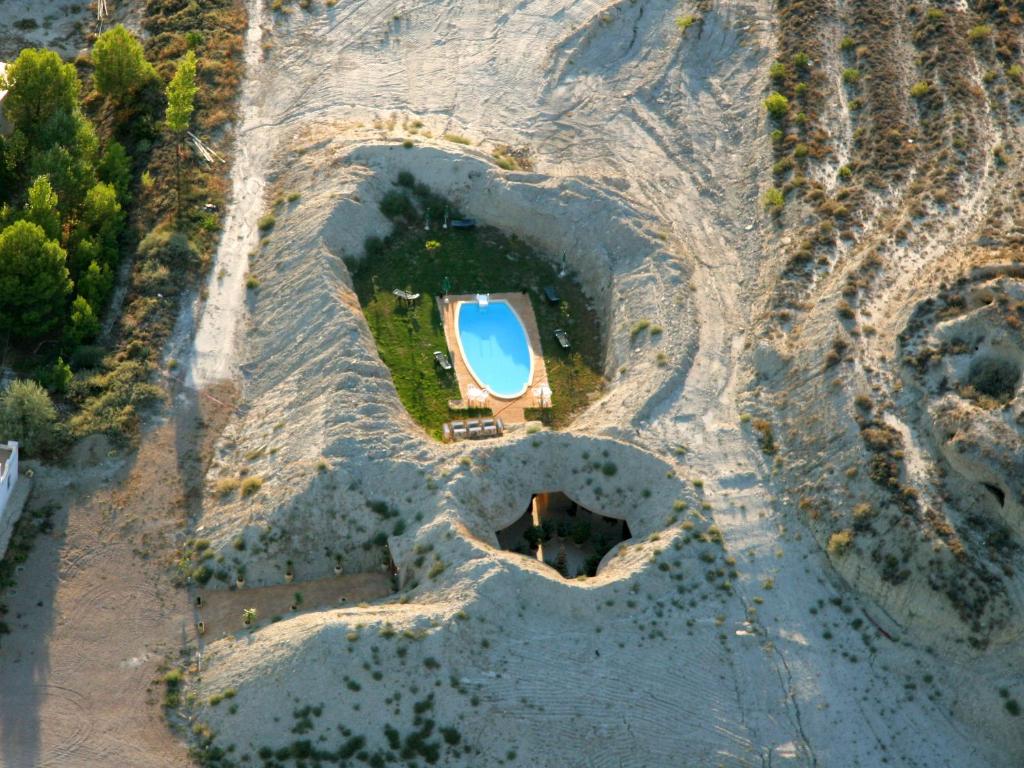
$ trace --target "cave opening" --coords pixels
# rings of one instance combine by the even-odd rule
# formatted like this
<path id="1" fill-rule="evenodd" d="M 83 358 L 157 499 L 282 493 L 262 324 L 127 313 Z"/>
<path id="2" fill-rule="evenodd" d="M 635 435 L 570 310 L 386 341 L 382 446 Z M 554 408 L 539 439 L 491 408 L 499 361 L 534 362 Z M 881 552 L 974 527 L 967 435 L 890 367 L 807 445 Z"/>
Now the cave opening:
<path id="1" fill-rule="evenodd" d="M 633 537 L 625 520 L 605 516 L 585 508 L 561 491 L 534 494 L 522 515 L 509 526 L 496 532 L 501 548 L 541 561 L 560 573 L 564 578 L 593 577 L 602 559 L 614 546 Z"/>

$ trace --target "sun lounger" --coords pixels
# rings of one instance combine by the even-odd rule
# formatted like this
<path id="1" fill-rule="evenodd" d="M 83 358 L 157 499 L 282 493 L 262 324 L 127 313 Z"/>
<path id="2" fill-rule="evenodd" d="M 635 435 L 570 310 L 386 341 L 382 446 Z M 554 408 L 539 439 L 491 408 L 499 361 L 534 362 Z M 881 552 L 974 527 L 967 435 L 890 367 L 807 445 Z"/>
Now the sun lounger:
<path id="1" fill-rule="evenodd" d="M 484 418 L 481 423 L 484 435 L 497 435 L 497 426 L 493 418 Z"/>
<path id="2" fill-rule="evenodd" d="M 412 304 L 416 302 L 420 297 L 421 293 L 411 293 L 401 289 L 395 289 L 391 292 L 402 302 Z"/>
<path id="3" fill-rule="evenodd" d="M 562 349 L 570 349 L 570 342 L 567 333 L 562 329 L 556 329 L 553 333 Z"/>
<path id="4" fill-rule="evenodd" d="M 478 420 L 474 419 L 467 422 L 467 430 L 470 437 L 477 437 L 482 434 L 482 428 Z"/>
<path id="5" fill-rule="evenodd" d="M 560 298 L 557 292 L 554 287 L 550 286 L 543 287 L 543 292 L 548 302 L 552 304 L 556 304 L 560 303 Z"/>
<path id="6" fill-rule="evenodd" d="M 496 418 L 495 421 L 497 433 L 499 435 L 503 434 L 504 428 L 503 422 L 501 418 Z"/>
<path id="7" fill-rule="evenodd" d="M 473 229 L 476 225 L 475 219 L 453 219 L 450 224 L 453 229 Z"/>
<path id="8" fill-rule="evenodd" d="M 454 439 L 452 433 L 450 425 L 447 423 L 442 424 L 442 438 L 444 442 L 449 442 Z"/>
<path id="9" fill-rule="evenodd" d="M 447 355 L 440 351 L 434 351 L 433 356 L 435 361 L 444 371 L 452 371 L 452 365 Z"/>
<path id="10" fill-rule="evenodd" d="M 458 438 L 464 437 L 467 435 L 467 431 L 464 421 L 453 421 L 451 424 L 452 433 L 453 437 Z"/>

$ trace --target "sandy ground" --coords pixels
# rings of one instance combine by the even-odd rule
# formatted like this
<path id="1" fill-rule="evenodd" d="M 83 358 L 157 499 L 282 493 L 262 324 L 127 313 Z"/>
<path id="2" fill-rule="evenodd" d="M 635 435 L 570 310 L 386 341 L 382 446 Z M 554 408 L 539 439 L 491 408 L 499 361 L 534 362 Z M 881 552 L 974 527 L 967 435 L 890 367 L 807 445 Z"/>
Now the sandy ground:
<path id="1" fill-rule="evenodd" d="M 8 594 L 13 631 L 0 645 L 0 764 L 7 766 L 179 766 L 186 763 L 184 746 L 169 733 L 159 703 L 159 689 L 152 693 L 149 687 L 165 657 L 175 658 L 190 626 L 187 595 L 169 583 L 169 568 L 175 535 L 183 523 L 183 491 L 178 477 L 177 426 L 169 422 L 151 432 L 136 458 L 112 462 L 100 445 L 91 465 L 68 469 L 38 468 L 31 505 L 56 505 L 53 533 L 39 538 L 18 579 L 18 587 Z"/>
<path id="2" fill-rule="evenodd" d="M 733 1 L 715 6 L 680 40 L 675 2 L 436 2 L 408 7 L 365 0 L 261 19 L 264 54 L 245 87 L 236 233 L 223 241 L 217 260 L 229 275 L 254 270 L 263 287 L 246 301 L 240 281 L 222 280 L 193 369 L 197 381 L 228 372 L 244 379 L 246 410 L 228 426 L 209 482 L 245 468 L 266 480 L 254 499 L 209 505 L 199 527 L 225 553 L 235 536 L 271 535 L 267 551 L 246 561 L 250 581 L 273 584 L 286 557 L 327 575 L 321 541 L 353 549 L 380 524 L 366 503 L 383 499 L 409 526 L 387 537 L 400 570 L 401 602 L 308 614 L 263 628 L 243 644 L 210 643 L 203 669 L 203 693 L 236 686 L 240 717 L 206 711 L 220 743 L 247 752 L 293 739 L 272 719 L 303 703 L 325 705 L 325 721 L 357 722 L 372 748 L 385 743 L 377 722 L 413 727 L 409 709 L 395 703 L 420 662 L 458 690 L 437 697 L 437 723 L 457 723 L 469 751 L 445 754 L 445 764 L 666 765 L 683 753 L 707 765 L 1006 766 L 1018 764 L 1022 745 L 997 713 L 998 664 L 959 654 L 936 661 L 928 642 L 909 637 L 879 606 L 849 590 L 810 535 L 785 513 L 786 490 L 740 420 L 762 308 L 778 270 L 773 232 L 758 203 L 769 161 L 760 104 L 771 54 L 771 6 Z M 566 436 L 512 436 L 501 446 L 460 446 L 442 452 L 404 418 L 350 291 L 341 255 L 359 255 L 364 236 L 387 231 L 375 204 L 402 168 L 451 197 L 469 214 L 518 234 L 577 271 L 605 319 L 609 387 Z M 566 584 L 538 564 L 501 553 L 493 533 L 519 516 L 531 491 L 565 490 L 590 508 L 627 519 L 635 537 L 591 582 Z M 671 499 L 683 499 L 724 534 L 731 590 L 707 588 L 694 552 L 655 567 L 685 534 Z M 269 190 L 301 192 L 247 267 L 258 217 L 270 204 L 252 198 L 264 182 Z M 501 143 L 528 148 L 535 172 L 506 175 L 487 162 L 491 149 Z M 660 347 L 630 343 L 629 327 L 643 317 L 666 326 Z M 408 631 L 413 645 L 360 642 L 366 632 L 390 637 L 389 625 Z M 593 457 L 616 464 L 615 480 L 595 477 Z M 443 139 L 445 133 L 468 137 L 470 147 Z M 344 702 L 330 692 L 349 685 Z"/>
<path id="3" fill-rule="evenodd" d="M 83 43 L 83 32 L 95 19 L 94 12 L 90 10 L 89 3 L 72 2 L 68 0 L 0 0 L 0 61 L 12 61 L 23 47 L 47 47 L 58 51 L 67 59 L 77 54 Z"/>

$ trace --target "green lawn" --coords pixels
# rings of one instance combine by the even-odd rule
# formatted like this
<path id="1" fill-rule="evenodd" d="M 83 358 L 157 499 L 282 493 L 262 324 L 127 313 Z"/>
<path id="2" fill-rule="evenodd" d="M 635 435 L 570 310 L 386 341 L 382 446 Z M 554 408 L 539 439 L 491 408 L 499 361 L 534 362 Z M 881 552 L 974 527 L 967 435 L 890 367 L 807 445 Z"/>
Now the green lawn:
<path id="1" fill-rule="evenodd" d="M 420 210 L 443 210 L 444 203 L 419 184 L 403 194 L 418 207 L 395 206 L 405 212 L 395 216 L 395 233 L 385 241 L 372 243 L 364 260 L 350 262 L 355 289 L 382 358 L 391 371 L 400 398 L 414 419 L 436 438 L 440 435 L 440 425 L 454 416 L 447 407 L 448 399 L 460 397 L 455 375 L 443 373 L 433 362 L 432 351 L 447 349 L 435 300 L 447 276 L 452 294 L 526 291 L 530 296 L 539 327 L 549 383 L 553 391 L 553 408 L 532 415 L 557 428 L 566 425 L 574 414 L 589 402 L 589 395 L 602 387 L 602 348 L 596 315 L 586 307 L 587 301 L 580 288 L 568 278 L 558 278 L 557 269 L 517 239 L 485 226 L 472 230 L 442 230 L 436 224 L 440 216 L 432 217 L 431 232 L 424 231 Z M 397 287 L 423 295 L 413 308 L 402 307 L 391 292 Z M 560 349 L 552 331 L 561 327 L 568 332 L 573 348 L 567 352 Z M 559 306 L 551 305 L 543 298 L 542 289 L 548 285 L 555 286 L 562 300 Z M 424 246 L 430 240 L 441 244 L 433 252 Z"/>

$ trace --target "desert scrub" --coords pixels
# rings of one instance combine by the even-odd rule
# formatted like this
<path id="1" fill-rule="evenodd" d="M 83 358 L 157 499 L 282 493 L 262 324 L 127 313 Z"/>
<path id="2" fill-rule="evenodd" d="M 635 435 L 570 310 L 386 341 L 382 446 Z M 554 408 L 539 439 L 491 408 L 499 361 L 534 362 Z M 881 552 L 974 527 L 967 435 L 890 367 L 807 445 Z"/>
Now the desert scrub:
<path id="1" fill-rule="evenodd" d="M 225 498 L 229 496 L 237 490 L 241 484 L 239 479 L 235 478 L 223 478 L 218 480 L 215 486 L 215 492 L 218 497 Z"/>
<path id="2" fill-rule="evenodd" d="M 833 532 L 829 538 L 827 546 L 828 553 L 833 556 L 840 557 L 848 553 L 853 544 L 854 538 L 854 532 L 849 529 Z"/>
<path id="3" fill-rule="evenodd" d="M 842 76 L 843 83 L 850 85 L 857 84 L 861 78 L 861 73 L 859 69 L 851 67 L 843 69 Z"/>
<path id="4" fill-rule="evenodd" d="M 787 114 L 789 107 L 789 98 L 776 91 L 770 94 L 764 101 L 764 106 L 770 116 L 777 120 L 781 119 Z"/>
<path id="5" fill-rule="evenodd" d="M 784 194 L 782 190 L 775 187 L 770 187 L 763 195 L 762 200 L 764 207 L 770 212 L 778 213 L 783 209 L 785 202 Z"/>
<path id="6" fill-rule="evenodd" d="M 631 339 L 634 339 L 650 327 L 650 320 L 643 319 L 635 323 L 631 329 L 630 332 Z"/>
<path id="7" fill-rule="evenodd" d="M 681 34 L 685 34 L 688 29 L 695 23 L 698 21 L 698 17 L 692 14 L 688 14 L 684 16 L 678 17 L 675 22 L 677 27 Z"/>
<path id="8" fill-rule="evenodd" d="M 253 495 L 261 489 L 263 484 L 263 479 L 259 476 L 252 476 L 244 479 L 241 483 L 241 493 L 242 497 L 248 497 Z"/>
<path id="9" fill-rule="evenodd" d="M 460 134 L 452 133 L 445 133 L 443 137 L 447 141 L 463 145 L 470 145 L 472 140 Z"/>
<path id="10" fill-rule="evenodd" d="M 261 232 L 265 232 L 273 228 L 276 223 L 276 218 L 272 213 L 267 213 L 258 219 L 258 227 Z"/>

